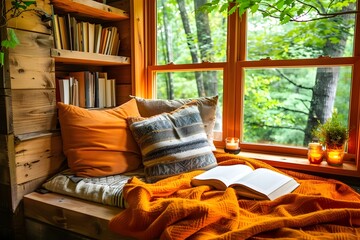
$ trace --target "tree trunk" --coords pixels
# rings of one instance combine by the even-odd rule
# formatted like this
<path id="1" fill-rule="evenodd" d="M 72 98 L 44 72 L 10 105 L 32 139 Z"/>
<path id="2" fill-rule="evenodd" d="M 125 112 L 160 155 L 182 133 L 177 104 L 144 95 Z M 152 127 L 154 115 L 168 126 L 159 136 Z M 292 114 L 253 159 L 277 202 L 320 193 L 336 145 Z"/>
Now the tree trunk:
<path id="1" fill-rule="evenodd" d="M 163 37 L 165 44 L 162 44 L 163 48 L 163 54 L 165 58 L 165 62 L 168 63 L 172 62 L 173 58 L 171 48 L 169 45 L 171 41 L 172 42 L 169 36 L 168 26 L 167 23 L 169 20 L 167 15 L 167 11 L 163 11 L 163 27 L 164 25 Z M 166 73 L 166 83 L 167 95 L 167 99 L 174 99 L 174 91 L 172 75 L 171 73 Z M 165 0 L 161 0 L 162 8 L 165 9 Z"/>
<path id="2" fill-rule="evenodd" d="M 305 128 L 304 147 L 312 140 L 312 130 L 317 126 L 319 122 L 324 123 L 328 118 L 332 116 L 337 88 L 337 84 L 339 79 L 339 67 L 332 67 L 330 68 L 318 68 L 316 76 L 315 84 L 313 88 L 313 94 L 310 106 L 309 114 L 306 129 Z M 339 57 L 343 55 L 347 39 L 349 35 L 348 31 L 343 31 L 338 34 L 337 38 L 340 40 L 338 43 L 333 43 L 328 39 L 323 49 L 324 56 L 332 56 Z M 341 17 L 334 18 L 328 21 L 340 22 L 340 25 L 344 21 L 348 21 L 355 16 L 348 14 Z M 344 9 L 345 12 L 348 9 Z"/>
<path id="3" fill-rule="evenodd" d="M 193 35 L 191 31 L 188 16 L 186 10 L 185 1 L 183 0 L 177 0 L 181 17 L 183 25 L 187 38 L 187 44 L 189 48 L 193 64 L 194 63 L 199 63 L 199 60 L 197 54 L 197 50 L 196 46 L 194 42 Z M 197 71 L 196 70 L 195 75 L 197 85 L 198 95 L 199 97 L 206 96 L 204 85 L 203 77 L 201 73 Z"/>
<path id="4" fill-rule="evenodd" d="M 194 8 L 196 13 L 195 16 L 197 31 L 197 36 L 201 59 L 203 61 L 211 61 L 213 53 L 213 46 L 211 38 L 211 33 L 209 21 L 208 13 L 201 11 L 197 11 L 201 6 L 207 3 L 207 0 L 194 0 Z M 212 96 L 217 94 L 217 76 L 216 72 L 212 71 L 213 72 L 203 72 L 203 74 L 205 93 L 208 96 Z"/>

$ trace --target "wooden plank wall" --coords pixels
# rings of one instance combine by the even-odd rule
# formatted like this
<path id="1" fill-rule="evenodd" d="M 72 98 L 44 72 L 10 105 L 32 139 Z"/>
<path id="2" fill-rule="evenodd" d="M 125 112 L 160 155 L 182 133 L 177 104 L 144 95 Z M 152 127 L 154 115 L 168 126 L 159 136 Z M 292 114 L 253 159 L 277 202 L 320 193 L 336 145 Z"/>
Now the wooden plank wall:
<path id="1" fill-rule="evenodd" d="M 6 147 L 0 147 L 0 156 L 1 184 L 7 189 L 11 191 L 10 208 L 14 213 L 21 202 L 23 195 L 33 191 L 48 177 L 58 171 L 64 160 L 62 153 L 61 137 L 57 129 L 57 121 L 55 89 L 55 66 L 54 59 L 50 57 L 50 49 L 53 45 L 53 39 L 51 33 L 51 21 L 43 22 L 39 16 L 44 15 L 51 16 L 51 9 L 50 0 L 37 0 L 36 5 L 31 5 L 32 8 L 36 8 L 36 13 L 32 11 L 27 12 L 16 18 L 10 20 L 7 24 L 8 29 L 13 28 L 20 42 L 15 48 L 9 50 L 7 55 L 8 75 L 4 77 L 2 85 L 7 87 L 0 89 L 0 114 L 6 121 L 1 121 L 1 143 L 6 143 Z M 11 8 L 11 1 L 6 1 L 6 8 Z"/>

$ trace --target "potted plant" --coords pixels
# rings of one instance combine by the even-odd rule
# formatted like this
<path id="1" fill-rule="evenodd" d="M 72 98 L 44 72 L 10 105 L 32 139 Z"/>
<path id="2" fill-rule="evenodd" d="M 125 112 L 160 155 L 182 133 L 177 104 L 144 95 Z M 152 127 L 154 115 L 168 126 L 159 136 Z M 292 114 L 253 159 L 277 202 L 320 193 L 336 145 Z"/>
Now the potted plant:
<path id="1" fill-rule="evenodd" d="M 313 132 L 313 136 L 317 138 L 321 144 L 325 147 L 326 160 L 329 165 L 333 165 L 338 166 L 342 165 L 343 161 L 344 152 L 346 143 L 349 137 L 349 132 L 348 127 L 342 124 L 337 113 L 334 113 L 331 118 L 329 118 L 326 122 L 322 124 L 320 123 L 317 127 Z"/>

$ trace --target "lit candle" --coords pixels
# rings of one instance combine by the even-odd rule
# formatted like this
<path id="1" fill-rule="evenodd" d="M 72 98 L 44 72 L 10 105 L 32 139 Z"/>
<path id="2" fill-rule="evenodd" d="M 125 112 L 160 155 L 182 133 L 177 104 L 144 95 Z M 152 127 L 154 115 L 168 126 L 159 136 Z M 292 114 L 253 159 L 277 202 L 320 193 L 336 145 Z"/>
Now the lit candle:
<path id="1" fill-rule="evenodd" d="M 344 153 L 342 149 L 340 150 L 336 150 L 330 149 L 328 150 L 327 151 L 327 162 L 329 165 L 333 165 L 338 166 L 342 165 L 343 161 L 343 157 Z"/>
<path id="2" fill-rule="evenodd" d="M 225 139 L 225 152 L 234 154 L 238 154 L 240 151 L 239 143 L 239 139 L 234 137 L 229 137 Z"/>
<path id="3" fill-rule="evenodd" d="M 228 142 L 226 142 L 226 148 L 231 150 L 235 150 L 238 149 L 238 143 L 237 141 L 235 142 L 234 138 L 230 138 L 232 139 Z"/>
<path id="4" fill-rule="evenodd" d="M 321 163 L 323 159 L 323 152 L 322 147 L 320 143 L 311 142 L 310 144 L 309 142 L 308 153 L 308 159 L 310 163 L 317 164 Z"/>

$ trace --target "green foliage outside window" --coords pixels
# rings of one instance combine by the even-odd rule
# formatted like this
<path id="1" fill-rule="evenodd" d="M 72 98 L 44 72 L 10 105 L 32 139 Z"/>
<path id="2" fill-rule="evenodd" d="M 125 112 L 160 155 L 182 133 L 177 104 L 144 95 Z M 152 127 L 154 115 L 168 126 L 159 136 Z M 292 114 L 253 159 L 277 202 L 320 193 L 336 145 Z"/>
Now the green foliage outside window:
<path id="1" fill-rule="evenodd" d="M 351 57 L 353 53 L 356 0 L 346 1 L 313 0 L 307 1 L 234 0 L 232 1 L 210 0 L 158 0 L 157 39 L 158 66 L 172 62 L 176 64 L 195 63 L 203 61 L 219 62 L 226 61 L 227 48 L 226 43 L 227 15 L 233 13 L 237 9 L 242 13 L 248 10 L 247 43 L 246 61 L 259 61 L 260 59 L 285 60 L 293 59 Z M 295 66 L 288 68 L 245 68 L 244 117 L 243 141 L 253 143 L 261 143 L 297 146 L 306 146 L 311 137 L 311 132 L 316 123 L 326 121 L 335 109 L 343 124 L 348 125 L 352 71 L 351 67 L 346 66 L 312 67 Z M 217 81 L 218 89 L 222 87 L 223 79 L 215 75 L 197 75 L 192 71 L 181 73 L 162 73 L 157 76 L 157 97 L 170 99 L 202 96 L 198 85 L 199 79 L 212 82 Z M 203 44 L 198 30 L 200 18 L 197 19 L 195 13 L 204 14 L 204 8 L 209 14 L 209 20 L 201 23 L 209 26 L 211 43 Z M 180 4 L 185 4 L 186 15 L 179 14 Z M 184 16 L 186 16 L 189 24 L 188 31 L 184 31 Z M 211 95 L 223 93 L 204 90 L 204 93 Z M 196 2 L 206 4 L 196 10 Z M 206 55 L 200 51 L 204 48 L 212 54 Z M 323 94 L 333 95 L 331 99 L 324 99 Z M 193 81 L 191 88 L 186 81 Z M 197 54 L 195 59 L 192 54 Z"/>

